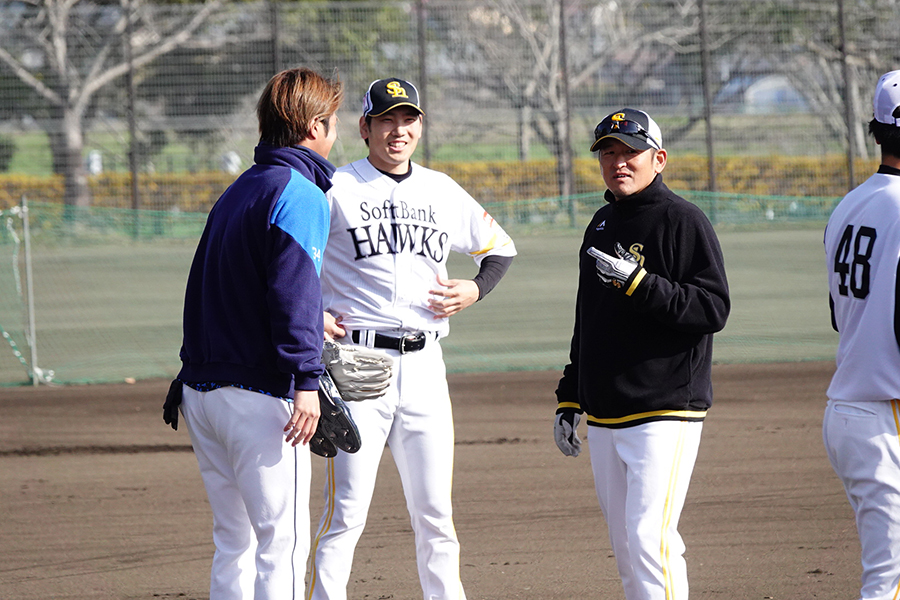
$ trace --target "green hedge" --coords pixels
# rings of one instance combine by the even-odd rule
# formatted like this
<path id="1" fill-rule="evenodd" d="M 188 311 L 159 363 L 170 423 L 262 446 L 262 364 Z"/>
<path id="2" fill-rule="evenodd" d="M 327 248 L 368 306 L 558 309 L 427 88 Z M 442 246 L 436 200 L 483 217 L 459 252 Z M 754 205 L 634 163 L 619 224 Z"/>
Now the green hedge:
<path id="1" fill-rule="evenodd" d="M 841 155 L 814 157 L 774 156 L 766 157 L 726 157 L 717 159 L 717 187 L 720 192 L 772 196 L 802 196 L 837 197 L 846 193 L 846 159 Z M 555 160 L 537 160 L 528 162 L 508 161 L 461 162 L 434 163 L 432 167 L 447 173 L 482 203 L 492 203 L 558 196 Z M 186 212 L 206 212 L 235 177 L 227 173 L 206 172 L 189 174 L 141 174 L 139 181 L 141 207 L 156 210 L 174 210 Z M 18 203 L 24 194 L 32 202 L 62 203 L 63 185 L 62 176 L 34 176 L 2 174 L 0 178 L 0 210 Z M 706 157 L 694 155 L 671 155 L 665 172 L 667 184 L 674 190 L 706 190 L 708 169 Z M 115 208 L 131 208 L 131 181 L 128 173 L 110 173 L 89 178 L 93 206 Z M 574 162 L 576 195 L 605 189 L 596 160 L 583 158 Z M 878 160 L 858 160 L 856 168 L 861 180 L 875 170 Z"/>

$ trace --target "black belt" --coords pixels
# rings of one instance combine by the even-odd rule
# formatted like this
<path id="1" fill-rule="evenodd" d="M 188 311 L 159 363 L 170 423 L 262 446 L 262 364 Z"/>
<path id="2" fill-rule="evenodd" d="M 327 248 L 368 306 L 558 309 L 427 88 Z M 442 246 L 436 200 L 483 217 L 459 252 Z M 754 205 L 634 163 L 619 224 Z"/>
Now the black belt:
<path id="1" fill-rule="evenodd" d="M 427 337 L 424 332 L 417 332 L 415 333 L 410 333 L 401 337 L 394 337 L 376 333 L 374 337 L 374 347 L 395 350 L 403 354 L 419 351 L 424 348 Z M 359 330 L 352 331 L 351 337 L 354 343 L 360 343 L 361 335 Z"/>

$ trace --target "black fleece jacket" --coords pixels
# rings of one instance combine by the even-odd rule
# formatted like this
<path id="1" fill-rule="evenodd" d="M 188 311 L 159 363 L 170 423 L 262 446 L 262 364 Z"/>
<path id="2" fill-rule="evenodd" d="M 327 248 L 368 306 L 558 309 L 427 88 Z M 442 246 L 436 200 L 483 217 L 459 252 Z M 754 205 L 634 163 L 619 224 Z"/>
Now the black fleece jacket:
<path id="1" fill-rule="evenodd" d="M 700 209 L 668 190 L 659 174 L 648 187 L 633 196 L 618 200 L 607 190 L 607 204 L 598 210 L 586 230 L 580 253 L 580 273 L 570 359 L 557 390 L 558 412 L 574 409 L 586 413 L 589 426 L 627 427 L 662 419 L 702 420 L 712 402 L 711 367 L 713 333 L 723 329 L 731 306 L 721 249 L 711 224 Z M 591 246 L 616 257 L 616 243 L 638 258 L 641 268 L 625 288 L 605 287 L 597 276 L 595 260 L 585 250 Z"/>

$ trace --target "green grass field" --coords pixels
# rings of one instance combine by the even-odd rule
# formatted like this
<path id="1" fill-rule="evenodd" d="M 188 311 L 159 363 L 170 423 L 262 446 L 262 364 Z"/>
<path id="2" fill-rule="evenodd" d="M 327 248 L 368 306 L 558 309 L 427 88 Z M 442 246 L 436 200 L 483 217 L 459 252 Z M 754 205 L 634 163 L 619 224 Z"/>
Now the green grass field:
<path id="1" fill-rule="evenodd" d="M 179 366 L 180 326 L 184 286 L 197 237 L 182 240 L 130 241 L 126 238 L 76 243 L 69 241 L 36 245 L 34 255 L 38 365 L 55 371 L 58 382 L 116 381 L 174 375 Z M 718 362 L 753 362 L 831 359 L 838 340 L 830 325 L 822 244 L 822 225 L 787 228 L 719 230 L 732 294 L 733 310 L 726 329 L 716 337 L 714 358 Z M 560 369 L 566 363 L 573 324 L 577 261 L 581 230 L 542 231 L 511 228 L 519 253 L 504 281 L 484 300 L 452 319 L 451 334 L 443 343 L 448 370 L 455 372 L 538 369 Z M 0 323 L 20 338 L 25 325 L 5 257 L 0 268 L 3 319 Z M 0 345 L 0 386 L 27 382 L 27 373 L 7 345 Z M 454 254 L 449 265 L 451 277 L 470 278 L 477 270 L 470 258 Z M 29 356 L 24 339 L 16 340 L 24 355 Z M 0 253 L 8 257 L 9 241 L 0 245 Z"/>
<path id="2" fill-rule="evenodd" d="M 821 225 L 787 230 L 732 230 L 719 232 L 731 290 L 732 310 L 726 329 L 715 337 L 714 358 L 717 362 L 765 362 L 826 359 L 833 358 L 838 336 L 830 327 Z M 519 254 L 505 279 L 487 298 L 452 321 L 451 334 L 444 344 L 449 369 L 462 371 L 560 368 L 566 364 L 574 320 L 577 262 L 576 257 L 581 238 L 581 231 L 544 235 L 515 236 Z M 475 267 L 455 257 L 451 264 L 451 276 L 471 277 Z"/>

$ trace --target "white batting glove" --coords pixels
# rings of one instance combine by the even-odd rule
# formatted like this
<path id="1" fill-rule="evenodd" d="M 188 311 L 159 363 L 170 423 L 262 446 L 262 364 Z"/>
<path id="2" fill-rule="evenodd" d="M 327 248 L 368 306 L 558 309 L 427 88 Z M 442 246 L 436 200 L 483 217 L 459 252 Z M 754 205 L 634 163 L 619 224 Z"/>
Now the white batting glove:
<path id="1" fill-rule="evenodd" d="M 596 259 L 596 269 L 599 278 L 604 285 L 620 288 L 624 287 L 629 280 L 640 267 L 635 256 L 625 250 L 618 241 L 615 246 L 618 257 L 611 256 L 593 247 L 587 249 L 588 254 Z"/>
<path id="2" fill-rule="evenodd" d="M 582 442 L 577 433 L 577 427 L 580 422 L 581 415 L 573 410 L 566 410 L 556 415 L 556 419 L 554 427 L 554 434 L 556 445 L 564 455 L 569 456 L 576 457 L 580 454 Z"/>

